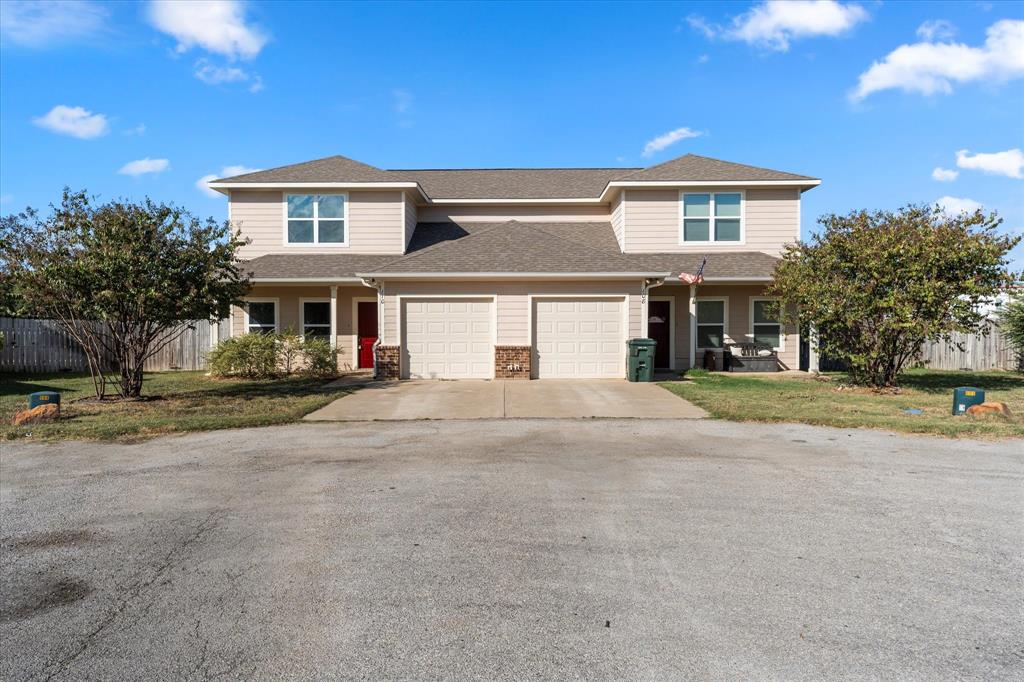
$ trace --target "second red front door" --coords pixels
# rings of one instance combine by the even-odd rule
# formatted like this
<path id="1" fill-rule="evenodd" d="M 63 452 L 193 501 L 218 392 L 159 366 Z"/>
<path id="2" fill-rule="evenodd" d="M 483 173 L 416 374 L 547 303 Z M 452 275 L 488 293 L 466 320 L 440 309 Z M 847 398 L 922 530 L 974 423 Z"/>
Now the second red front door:
<path id="1" fill-rule="evenodd" d="M 359 368 L 372 368 L 374 364 L 374 358 L 373 347 L 378 337 L 378 310 L 376 302 L 358 302 L 357 315 L 357 355 Z"/>

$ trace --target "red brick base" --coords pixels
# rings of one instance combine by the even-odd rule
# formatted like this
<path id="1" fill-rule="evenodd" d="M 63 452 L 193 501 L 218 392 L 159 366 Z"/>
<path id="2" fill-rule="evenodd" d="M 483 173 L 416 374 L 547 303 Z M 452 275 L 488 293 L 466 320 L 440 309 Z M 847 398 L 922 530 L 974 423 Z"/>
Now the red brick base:
<path id="1" fill-rule="evenodd" d="M 382 346 L 377 346 L 376 353 L 376 366 L 375 378 L 383 380 L 396 380 L 400 378 L 400 346 Z"/>
<path id="2" fill-rule="evenodd" d="M 531 368 L 532 348 L 528 346 L 495 346 L 495 379 L 531 379 Z"/>

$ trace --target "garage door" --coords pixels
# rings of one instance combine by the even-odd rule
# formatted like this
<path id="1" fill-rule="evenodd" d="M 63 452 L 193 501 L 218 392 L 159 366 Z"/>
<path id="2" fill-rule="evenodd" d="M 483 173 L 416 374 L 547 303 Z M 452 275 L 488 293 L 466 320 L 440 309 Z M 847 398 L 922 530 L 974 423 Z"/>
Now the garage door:
<path id="1" fill-rule="evenodd" d="M 624 301 L 620 298 L 549 298 L 534 301 L 534 373 L 537 378 L 622 378 L 625 374 L 625 338 Z"/>
<path id="2" fill-rule="evenodd" d="M 430 379 L 492 378 L 494 353 L 493 304 L 489 299 L 440 299 L 411 299 L 404 301 L 402 306 L 404 362 L 403 373 L 404 378 Z"/>

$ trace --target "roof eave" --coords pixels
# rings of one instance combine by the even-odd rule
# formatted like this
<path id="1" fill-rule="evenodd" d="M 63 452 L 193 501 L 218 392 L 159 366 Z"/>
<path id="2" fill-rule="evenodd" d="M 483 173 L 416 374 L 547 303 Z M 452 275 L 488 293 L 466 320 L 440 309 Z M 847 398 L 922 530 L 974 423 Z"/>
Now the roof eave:
<path id="1" fill-rule="evenodd" d="M 366 189 L 389 189 L 416 190 L 425 203 L 432 203 L 432 201 L 417 182 L 247 182 L 213 181 L 206 184 L 212 189 L 226 195 L 232 190 L 243 189 Z"/>
<path id="2" fill-rule="evenodd" d="M 692 181 L 612 181 L 608 183 L 598 199 L 600 203 L 608 202 L 617 190 L 633 188 L 672 188 L 705 187 L 800 187 L 802 192 L 821 184 L 821 179 L 788 179 L 786 180 L 766 180 Z"/>
<path id="3" fill-rule="evenodd" d="M 494 280 L 532 279 L 592 280 L 662 278 L 669 278 L 671 272 L 581 272 L 577 273 L 561 272 L 432 272 L 369 272 L 355 274 L 362 279 L 407 279 Z"/>

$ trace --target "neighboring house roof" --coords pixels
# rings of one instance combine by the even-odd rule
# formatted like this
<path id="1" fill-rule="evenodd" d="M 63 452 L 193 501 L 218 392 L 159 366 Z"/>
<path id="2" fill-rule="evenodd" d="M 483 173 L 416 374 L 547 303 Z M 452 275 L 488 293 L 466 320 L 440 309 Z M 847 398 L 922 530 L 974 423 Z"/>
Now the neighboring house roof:
<path id="1" fill-rule="evenodd" d="M 621 254 L 610 223 L 529 223 L 509 221 L 502 223 L 419 223 L 405 256 L 342 254 L 269 254 L 248 261 L 246 267 L 257 280 L 304 280 L 353 278 L 359 275 L 386 277 L 400 274 L 430 275 L 488 273 L 563 273 L 568 275 L 595 273 L 632 273 L 656 275 L 696 272 L 703 257 L 699 254 Z M 704 274 L 709 279 L 763 279 L 771 276 L 778 259 L 762 252 L 729 252 L 709 254 Z"/>
<path id="2" fill-rule="evenodd" d="M 437 169 L 384 170 L 341 156 L 336 156 L 212 181 L 211 186 L 220 190 L 225 185 L 264 184 L 381 183 L 415 183 L 431 200 L 568 200 L 573 199 L 595 201 L 602 198 L 607 189 L 620 183 L 783 182 L 817 184 L 816 178 L 688 154 L 658 165 L 643 169 L 631 168 Z"/>

